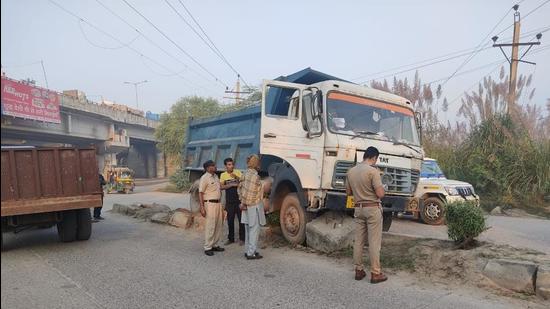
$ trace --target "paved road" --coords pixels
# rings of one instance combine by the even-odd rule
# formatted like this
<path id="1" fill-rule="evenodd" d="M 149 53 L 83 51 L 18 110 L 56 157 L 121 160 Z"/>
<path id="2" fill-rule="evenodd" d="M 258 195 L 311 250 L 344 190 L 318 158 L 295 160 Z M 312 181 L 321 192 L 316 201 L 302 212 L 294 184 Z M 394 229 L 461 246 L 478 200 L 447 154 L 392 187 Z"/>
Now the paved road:
<path id="1" fill-rule="evenodd" d="M 550 254 L 550 220 L 540 219 L 496 216 L 488 216 L 488 224 L 491 228 L 482 234 L 480 240 L 488 241 L 500 244 L 510 245 L 515 247 L 532 249 Z M 165 204 L 173 208 L 181 207 L 185 208 L 189 208 L 189 196 L 186 194 L 179 194 L 156 192 L 151 191 L 162 186 L 165 184 L 156 184 L 155 186 L 136 187 L 136 193 L 128 195 L 120 194 L 112 194 L 106 195 L 106 209 L 110 209 L 111 203 L 130 203 L 134 202 L 151 203 L 155 202 Z M 392 225 L 391 232 L 395 233 L 426 237 L 440 239 L 447 239 L 447 230 L 445 226 L 431 226 L 423 224 L 406 219 L 396 219 Z"/>
<path id="2" fill-rule="evenodd" d="M 15 235 L 5 235 L 6 250 L 1 255 L 1 308 L 242 308 L 462 308 L 527 308 L 528 304 L 515 299 L 501 298 L 476 290 L 468 290 L 458 287 L 429 286 L 403 274 L 390 276 L 390 281 L 374 286 L 365 281 L 358 282 L 352 279 L 352 267 L 347 259 L 337 260 L 284 248 L 263 250 L 264 260 L 246 261 L 242 255 L 242 247 L 233 245 L 225 252 L 212 257 L 205 256 L 202 251 L 202 238 L 200 234 L 162 225 L 158 225 L 111 213 L 106 213 L 107 220 L 94 224 L 93 238 L 86 242 L 58 243 L 55 229 L 29 231 Z"/>

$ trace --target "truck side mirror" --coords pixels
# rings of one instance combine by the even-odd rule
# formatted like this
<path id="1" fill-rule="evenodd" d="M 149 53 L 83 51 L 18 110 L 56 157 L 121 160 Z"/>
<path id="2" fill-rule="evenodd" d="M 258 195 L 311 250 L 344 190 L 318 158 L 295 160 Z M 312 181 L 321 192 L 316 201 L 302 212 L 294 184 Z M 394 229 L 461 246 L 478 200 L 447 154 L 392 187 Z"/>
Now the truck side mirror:
<path id="1" fill-rule="evenodd" d="M 302 96 L 302 119 L 304 127 L 308 132 L 307 137 L 310 138 L 316 137 L 322 135 L 322 127 L 320 110 L 317 95 L 310 92 Z"/>

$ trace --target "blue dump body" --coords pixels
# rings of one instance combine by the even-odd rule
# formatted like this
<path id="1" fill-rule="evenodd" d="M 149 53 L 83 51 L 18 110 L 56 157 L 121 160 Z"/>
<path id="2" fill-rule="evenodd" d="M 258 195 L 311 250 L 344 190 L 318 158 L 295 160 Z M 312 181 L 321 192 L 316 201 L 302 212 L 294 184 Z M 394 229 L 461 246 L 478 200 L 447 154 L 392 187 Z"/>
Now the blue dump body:
<path id="1" fill-rule="evenodd" d="M 214 160 L 218 169 L 224 169 L 223 160 L 228 157 L 234 158 L 237 169 L 246 169 L 246 157 L 251 154 L 259 154 L 260 132 L 260 125 L 261 113 L 259 105 L 218 116 L 204 119 L 192 120 L 189 125 L 187 132 L 187 142 L 185 146 L 185 162 L 187 169 L 194 170 L 203 170 L 202 164 L 208 160 Z"/>
<path id="2" fill-rule="evenodd" d="M 228 157 L 234 158 L 237 169 L 246 169 L 246 157 L 251 154 L 259 154 L 261 110 L 259 105 L 237 111 L 214 117 L 209 118 L 192 120 L 189 124 L 184 152 L 184 163 L 188 170 L 203 170 L 202 164 L 208 160 L 214 160 L 218 169 L 224 169 L 223 160 Z M 308 68 L 287 76 L 279 76 L 276 80 L 307 85 L 327 80 L 343 80 Z M 278 89 L 268 93 L 266 101 L 266 109 L 273 114 L 278 114 L 277 110 L 288 110 L 287 106 L 280 105 L 288 102 L 283 99 L 295 91 Z M 266 162 L 262 162 L 262 169 L 266 168 Z"/>

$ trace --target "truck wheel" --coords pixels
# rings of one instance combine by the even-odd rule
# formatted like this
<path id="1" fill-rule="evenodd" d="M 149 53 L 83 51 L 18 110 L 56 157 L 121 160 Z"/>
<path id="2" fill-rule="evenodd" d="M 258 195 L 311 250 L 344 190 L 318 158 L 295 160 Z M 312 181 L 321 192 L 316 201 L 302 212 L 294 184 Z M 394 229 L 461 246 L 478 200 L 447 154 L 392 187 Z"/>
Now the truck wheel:
<path id="1" fill-rule="evenodd" d="M 62 215 L 62 221 L 57 224 L 58 236 L 60 241 L 65 242 L 71 242 L 75 240 L 77 235 L 77 216 L 76 211 L 72 210 L 64 211 Z"/>
<path id="2" fill-rule="evenodd" d="M 424 204 L 423 208 L 420 213 L 421 218 L 424 223 L 431 225 L 440 225 L 444 223 L 445 217 L 445 206 L 444 202 L 440 199 L 436 197 L 430 197 L 424 200 Z"/>
<path id="3" fill-rule="evenodd" d="M 282 233 L 286 240 L 292 244 L 302 244 L 305 242 L 307 217 L 305 210 L 300 204 L 299 200 L 296 193 L 289 193 L 283 200 L 280 211 L 280 221 Z"/>
<path id="4" fill-rule="evenodd" d="M 76 236 L 78 240 L 87 240 L 90 238 L 92 230 L 91 214 L 90 209 L 81 209 L 77 210 L 77 236 Z"/>

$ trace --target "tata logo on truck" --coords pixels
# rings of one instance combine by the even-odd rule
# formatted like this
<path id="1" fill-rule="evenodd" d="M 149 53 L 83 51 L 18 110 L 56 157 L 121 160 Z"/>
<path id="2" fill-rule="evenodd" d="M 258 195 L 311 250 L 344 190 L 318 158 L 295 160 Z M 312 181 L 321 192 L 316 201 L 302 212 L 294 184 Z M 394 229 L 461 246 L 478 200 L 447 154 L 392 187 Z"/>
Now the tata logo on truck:
<path id="1" fill-rule="evenodd" d="M 379 157 L 380 164 L 381 163 L 389 163 L 389 158 L 383 157 Z"/>

